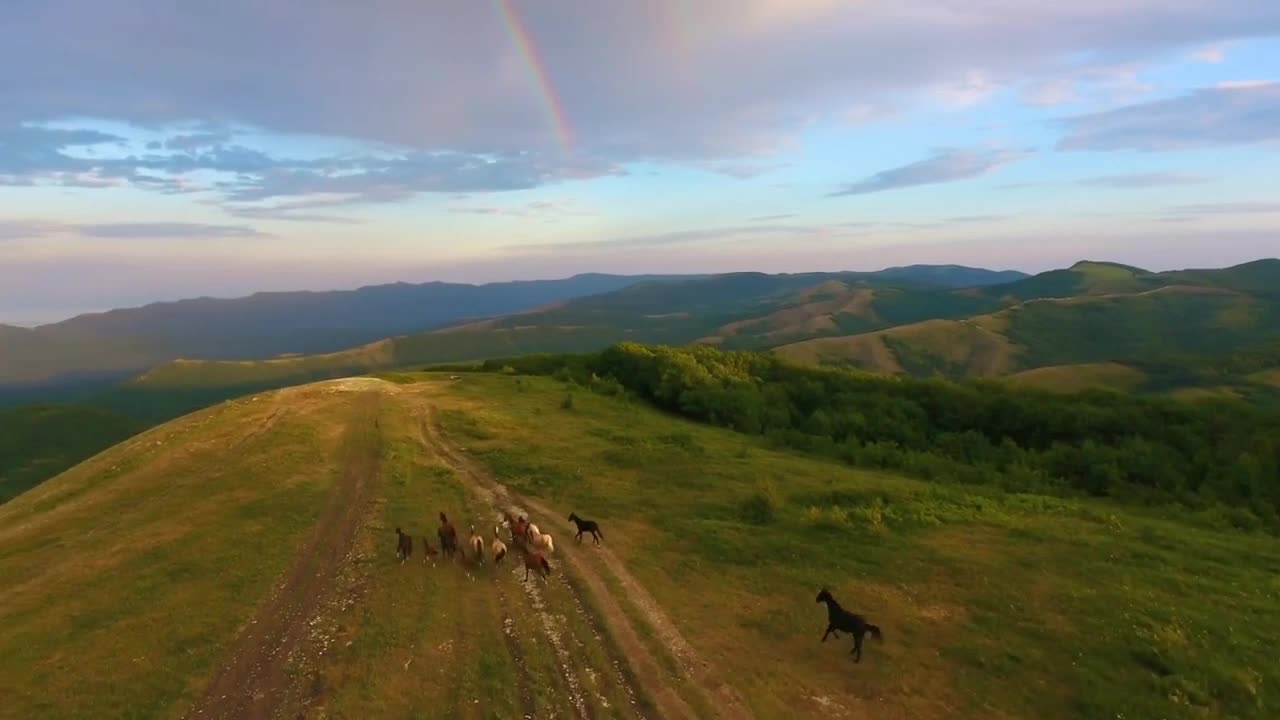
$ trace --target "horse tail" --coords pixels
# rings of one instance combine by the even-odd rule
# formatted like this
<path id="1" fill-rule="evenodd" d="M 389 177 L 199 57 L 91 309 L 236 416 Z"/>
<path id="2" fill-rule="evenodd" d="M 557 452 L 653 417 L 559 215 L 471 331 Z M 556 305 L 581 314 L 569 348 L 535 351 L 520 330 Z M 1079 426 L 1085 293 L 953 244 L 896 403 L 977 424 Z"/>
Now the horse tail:
<path id="1" fill-rule="evenodd" d="M 868 624 L 868 629 L 871 635 L 878 641 L 882 642 L 883 640 L 881 630 L 877 625 Z"/>

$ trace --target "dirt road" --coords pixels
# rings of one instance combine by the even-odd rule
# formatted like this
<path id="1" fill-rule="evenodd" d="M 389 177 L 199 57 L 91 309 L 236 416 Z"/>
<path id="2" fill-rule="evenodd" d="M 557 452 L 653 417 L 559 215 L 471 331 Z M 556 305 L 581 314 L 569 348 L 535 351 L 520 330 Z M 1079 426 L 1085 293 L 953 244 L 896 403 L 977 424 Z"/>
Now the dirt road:
<path id="1" fill-rule="evenodd" d="M 448 465 L 485 513 L 508 511 L 532 517 L 562 542 L 551 558 L 557 568 L 547 588 L 538 580 L 525 582 L 519 547 L 510 547 L 514 562 L 507 566 L 515 584 L 492 582 L 505 633 L 505 649 L 515 662 L 518 693 L 524 716 L 534 717 L 533 686 L 550 688 L 554 717 L 568 716 L 590 720 L 604 707 L 609 717 L 660 718 L 726 718 L 749 720 L 753 715 L 738 695 L 699 657 L 652 598 L 607 547 L 577 548 L 572 545 L 572 530 L 565 518 L 537 502 L 517 496 L 448 441 L 438 422 L 434 406 L 420 396 L 413 401 L 422 453 Z M 203 694 L 186 715 L 189 719 L 227 718 L 263 720 L 294 712 L 301 696 L 309 695 L 301 674 L 291 672 L 310 651 L 307 638 L 338 583 L 338 575 L 375 500 L 384 440 L 375 420 L 388 388 L 358 387 L 357 405 L 345 428 L 340 459 L 341 470 L 321 514 L 300 547 L 289 570 L 240 635 Z M 533 634 L 555 660 L 538 675 L 532 675 L 521 656 L 521 645 L 513 633 Z M 611 697 L 623 699 L 621 708 L 591 694 L 606 686 L 613 688 Z M 313 692 L 302 701 L 321 707 L 324 700 Z M 581 654 L 588 648 L 603 655 L 588 663 Z M 564 612 L 577 617 L 577 630 L 569 631 Z M 553 607 L 544 592 L 549 590 L 559 599 Z"/>
<path id="2" fill-rule="evenodd" d="M 618 644 L 638 682 L 655 702 L 662 718 L 696 718 L 700 717 L 663 676 L 660 661 L 641 640 L 636 628 L 609 589 L 604 577 L 593 561 L 583 558 L 574 548 L 557 551 L 554 555 L 573 577 L 583 584 L 608 631 Z M 754 716 L 736 692 L 716 676 L 709 664 L 701 659 L 657 604 L 614 555 L 605 546 L 595 546 L 591 553 L 628 593 L 630 600 L 681 670 L 689 686 L 703 697 L 702 707 L 711 709 L 718 717 L 746 720 Z M 566 548 L 575 529 L 558 513 L 554 513 L 540 503 L 516 495 L 495 479 L 483 468 L 449 443 L 439 425 L 436 409 L 428 406 L 424 427 L 424 439 L 438 456 L 450 464 L 480 492 L 493 507 L 534 518 L 545 530 L 554 529 Z"/>
<path id="3" fill-rule="evenodd" d="M 238 639 L 201 698 L 184 717 L 194 719 L 231 718 L 238 720 L 266 720 L 273 717 L 288 695 L 292 682 L 286 671 L 290 656 L 307 634 L 307 621 L 313 616 L 336 575 L 340 563 L 352 545 L 358 523 L 372 495 L 381 459 L 377 433 L 370 432 L 377 414 L 380 394 L 370 393 L 358 399 L 359 409 L 346 426 L 342 452 L 342 468 L 320 517 L 307 536 L 287 574 Z"/>

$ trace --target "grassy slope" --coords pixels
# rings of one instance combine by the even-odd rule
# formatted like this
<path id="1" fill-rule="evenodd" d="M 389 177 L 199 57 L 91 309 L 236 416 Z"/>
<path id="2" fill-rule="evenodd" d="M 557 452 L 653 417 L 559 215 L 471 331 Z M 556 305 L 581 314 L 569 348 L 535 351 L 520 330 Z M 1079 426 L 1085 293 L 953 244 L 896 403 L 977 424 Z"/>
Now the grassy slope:
<path id="1" fill-rule="evenodd" d="M 142 430 L 145 425 L 138 420 L 105 410 L 81 405 L 42 404 L 0 410 L 0 503 L 7 501 L 25 490 Z"/>
<path id="2" fill-rule="evenodd" d="M 1095 383 L 1098 364 L 1167 362 L 1190 357 L 1208 357 L 1264 342 L 1280 334 L 1280 304 L 1269 298 L 1206 288 L 1174 286 L 1128 295 L 1094 295 L 1029 301 L 996 313 L 963 320 L 932 320 L 859 335 L 815 339 L 776 347 L 774 351 L 795 361 L 848 365 L 874 371 L 904 372 L 920 376 L 939 375 L 954 378 L 1007 375 L 1039 368 L 1056 367 L 1054 383 L 1086 386 Z M 1071 367 L 1083 375 L 1070 381 Z"/>
<path id="3" fill-rule="evenodd" d="M 660 602 L 701 655 L 747 698 L 759 717 L 1081 717 L 1266 717 L 1279 703 L 1272 650 L 1280 543 L 1273 538 L 1215 531 L 1101 505 L 925 484 L 768 450 L 743 436 L 679 421 L 622 400 L 575 392 L 572 410 L 561 409 L 566 387 L 549 379 L 467 375 L 461 382 L 408 384 L 383 399 L 380 417 L 383 470 L 375 506 L 337 591 L 355 609 L 326 616 L 318 635 L 332 648 L 314 667 L 298 668 L 330 717 L 512 717 L 514 710 L 564 708 L 564 672 L 516 582 L 483 569 L 472 582 L 458 568 L 400 566 L 390 554 L 395 524 L 427 533 L 436 507 L 455 509 L 462 523 L 485 513 L 417 436 L 423 400 L 440 404 L 450 437 L 507 483 L 567 515 L 572 509 L 601 521 L 607 543 Z M 362 397 L 321 383 L 221 405 L 149 431 L 0 508 L 0 625 L 14 630 L 0 637 L 0 717 L 176 716 L 189 705 L 241 625 L 281 572 L 350 452 L 343 425 L 369 427 Z M 587 699 L 596 718 L 626 706 L 592 628 L 566 611 L 558 621 L 576 677 L 602 683 Z M 848 638 L 818 644 L 826 616 L 813 598 L 822 584 L 885 628 L 886 643 L 869 645 L 861 665 L 848 662 Z M 764 483 L 780 498 L 773 523 L 744 523 L 743 506 Z M 544 603 L 563 610 L 572 601 L 565 587 L 551 583 Z M 591 561 L 591 550 L 557 536 L 557 550 Z M 519 663 L 500 629 L 510 617 Z M 400 374 L 399 382 L 431 377 Z"/>
<path id="4" fill-rule="evenodd" d="M 342 398 L 303 388 L 272 399 L 250 399 L 217 406 L 137 436 L 0 507 L 0 620 L 0 693 L 6 698 L 0 717 L 171 717 L 189 704 L 247 618 L 289 562 L 295 545 L 314 518 L 341 463 L 339 439 L 352 412 Z"/>
<path id="5" fill-rule="evenodd" d="M 304 618 L 308 631 L 289 663 L 291 711 L 322 705 L 325 717 L 405 717 L 506 718 L 529 712 L 548 717 L 579 695 L 592 718 L 622 717 L 630 707 L 648 708 L 647 699 L 621 680 L 609 638 L 582 613 L 566 612 L 576 601 L 561 573 L 539 589 L 536 603 L 519 582 L 519 560 L 502 568 L 424 567 L 420 538 L 435 529 L 434 509 L 447 509 L 460 525 L 492 523 L 493 515 L 421 441 L 422 402 L 381 381 L 337 381 L 248 397 L 205 410 L 152 429 L 0 507 L 0 625 L 11 630 L 0 636 L 0 717 L 180 717 L 189 709 L 292 561 L 336 481 L 357 455 L 371 448 L 383 455 L 373 505 L 357 529 L 357 540 L 314 621 Z M 415 534 L 415 563 L 402 566 L 393 555 L 395 525 Z M 552 634 L 569 652 L 562 656 L 549 639 Z"/>
<path id="6" fill-rule="evenodd" d="M 1046 366 L 1016 373 L 1010 376 L 1009 380 L 1015 384 L 1029 386 L 1059 392 L 1079 392 L 1087 390 L 1112 390 L 1126 392 L 1138 389 L 1146 379 L 1145 374 L 1140 370 L 1118 363 L 1092 363 L 1090 364 Z"/>
<path id="7" fill-rule="evenodd" d="M 687 636 L 746 696 L 761 717 L 862 715 L 878 717 L 1264 717 L 1280 706 L 1280 692 L 1264 679 L 1278 671 L 1272 650 L 1280 543 L 1273 538 L 1200 529 L 1167 518 L 1134 514 L 1105 506 L 926 484 L 772 452 L 739 435 L 684 423 L 626 402 L 578 393 L 571 412 L 559 409 L 564 387 L 545 379 L 476 377 L 459 384 L 448 426 L 472 452 L 515 488 L 602 521 L 608 542 L 675 618 Z M 819 645 L 825 616 L 813 597 L 824 583 L 848 606 L 867 612 L 886 630 L 884 645 L 871 644 L 860 666 L 847 662 L 848 640 Z M 743 524 L 742 508 L 764 482 L 781 498 L 776 521 L 759 527 Z"/>

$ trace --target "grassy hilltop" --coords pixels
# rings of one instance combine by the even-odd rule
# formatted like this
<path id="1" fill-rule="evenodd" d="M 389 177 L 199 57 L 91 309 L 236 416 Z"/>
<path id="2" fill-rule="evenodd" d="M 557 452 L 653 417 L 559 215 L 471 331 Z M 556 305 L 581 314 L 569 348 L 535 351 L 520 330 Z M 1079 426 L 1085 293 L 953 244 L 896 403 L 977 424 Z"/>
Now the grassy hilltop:
<path id="1" fill-rule="evenodd" d="M 0 717 L 181 717 L 189 708 L 226 709 L 216 697 L 248 664 L 265 669 L 234 687 L 261 691 L 261 702 L 294 717 L 509 717 L 574 707 L 594 717 L 972 717 L 1269 717 L 1280 704 L 1273 684 L 1280 543 L 1273 535 L 1242 532 L 1174 507 L 1011 492 L 980 484 L 914 480 L 889 472 L 860 469 L 767 439 L 681 420 L 632 398 L 540 377 L 399 373 L 387 377 L 331 381 L 237 399 L 151 429 L 0 507 L 0 623 L 13 630 L 0 638 Z M 404 567 L 393 556 L 396 525 L 435 541 L 436 512 L 448 511 L 463 533 L 474 522 L 487 537 L 498 506 L 524 507 L 556 540 L 551 583 L 524 586 L 519 568 L 424 566 L 420 543 Z M 824 584 L 847 606 L 866 613 L 886 631 L 884 644 L 869 642 L 861 665 L 848 660 L 849 638 L 819 643 L 826 615 L 813 598 Z M 575 546 L 565 517 L 571 510 L 602 522 L 604 547 Z M 283 642 L 289 652 L 271 656 L 259 636 Z"/>

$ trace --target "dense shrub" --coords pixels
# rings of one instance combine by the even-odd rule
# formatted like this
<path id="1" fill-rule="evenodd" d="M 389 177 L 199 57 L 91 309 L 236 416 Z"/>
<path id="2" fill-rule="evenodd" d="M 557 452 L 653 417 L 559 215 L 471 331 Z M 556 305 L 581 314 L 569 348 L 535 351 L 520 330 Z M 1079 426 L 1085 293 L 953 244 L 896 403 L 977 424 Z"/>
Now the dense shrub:
<path id="1" fill-rule="evenodd" d="M 1231 516 L 1234 525 L 1275 524 L 1280 501 L 1280 415 L 1240 403 L 1191 403 L 1099 392 L 1061 395 L 987 381 L 959 383 L 880 376 L 837 369 L 799 367 L 762 353 L 721 351 L 710 347 L 671 348 L 622 343 L 595 355 L 521 357 L 485 363 L 493 370 L 509 364 L 521 373 L 552 375 L 590 387 L 617 386 L 668 411 L 766 438 L 775 445 L 828 455 L 858 466 L 893 469 L 937 481 L 989 484 L 1022 491 L 1071 492 L 1153 502 L 1237 508 Z"/>

